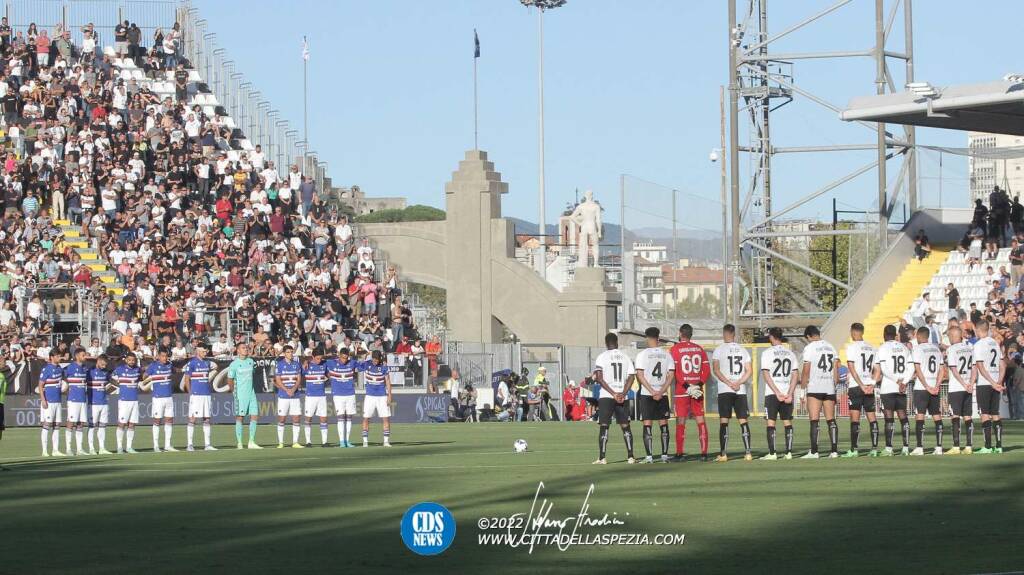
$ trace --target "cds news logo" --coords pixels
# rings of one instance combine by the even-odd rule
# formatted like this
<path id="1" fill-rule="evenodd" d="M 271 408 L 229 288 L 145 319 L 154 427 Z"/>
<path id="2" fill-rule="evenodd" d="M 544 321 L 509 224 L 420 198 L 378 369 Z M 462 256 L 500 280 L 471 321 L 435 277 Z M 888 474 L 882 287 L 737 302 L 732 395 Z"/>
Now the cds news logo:
<path id="1" fill-rule="evenodd" d="M 403 516 L 401 524 L 401 535 L 404 543 L 412 552 L 425 556 L 431 556 L 440 554 L 448 548 L 454 539 L 456 531 L 456 526 L 454 518 L 450 511 L 442 505 L 431 502 L 421 502 L 410 507 Z"/>

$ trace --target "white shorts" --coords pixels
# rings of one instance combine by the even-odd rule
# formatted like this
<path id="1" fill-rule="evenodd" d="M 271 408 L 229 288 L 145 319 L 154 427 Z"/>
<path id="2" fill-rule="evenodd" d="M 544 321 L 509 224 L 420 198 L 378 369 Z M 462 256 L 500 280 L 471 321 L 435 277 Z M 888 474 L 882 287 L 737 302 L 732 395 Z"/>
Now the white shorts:
<path id="1" fill-rule="evenodd" d="M 40 407 L 40 417 L 42 423 L 53 423 L 60 424 L 62 421 L 62 411 L 60 402 L 49 402 L 47 407 L 45 408 Z"/>
<path id="2" fill-rule="evenodd" d="M 368 418 L 373 417 L 375 413 L 383 418 L 391 416 L 390 408 L 386 396 L 364 396 L 363 415 L 364 418 Z"/>
<path id="3" fill-rule="evenodd" d="M 209 418 L 211 410 L 211 396 L 207 395 L 189 395 L 189 418 Z"/>
<path id="4" fill-rule="evenodd" d="M 277 398 L 277 414 L 279 417 L 294 416 L 299 416 L 302 412 L 300 399 L 295 397 L 289 398 Z"/>
<path id="5" fill-rule="evenodd" d="M 311 417 L 316 416 L 323 417 L 327 417 L 326 404 L 326 397 L 322 396 L 318 397 L 311 397 L 307 396 L 305 399 L 304 408 L 304 413 L 305 417 Z"/>
<path id="6" fill-rule="evenodd" d="M 109 405 L 91 405 L 91 415 L 90 424 L 97 424 L 105 426 L 109 421 Z"/>
<path id="7" fill-rule="evenodd" d="M 174 406 L 173 397 L 154 397 L 152 400 L 152 416 L 154 420 L 166 418 L 169 419 L 173 419 L 174 415 Z"/>
<path id="8" fill-rule="evenodd" d="M 118 423 L 123 424 L 128 423 L 133 424 L 137 424 L 139 420 L 139 412 L 138 401 L 128 400 L 119 400 L 118 405 Z"/>
<path id="9" fill-rule="evenodd" d="M 84 402 L 68 401 L 67 406 L 67 421 L 70 423 L 87 423 L 89 420 L 89 415 L 88 404 Z"/>
<path id="10" fill-rule="evenodd" d="M 336 415 L 356 415 L 356 404 L 355 395 L 351 395 L 349 396 L 333 396 L 333 399 Z"/>

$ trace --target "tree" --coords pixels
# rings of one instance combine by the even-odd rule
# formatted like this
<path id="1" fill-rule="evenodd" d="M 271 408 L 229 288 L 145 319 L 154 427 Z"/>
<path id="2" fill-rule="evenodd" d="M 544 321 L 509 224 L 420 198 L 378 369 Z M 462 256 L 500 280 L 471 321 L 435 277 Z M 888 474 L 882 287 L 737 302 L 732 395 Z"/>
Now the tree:
<path id="1" fill-rule="evenodd" d="M 849 284 L 849 273 L 850 235 L 842 236 L 816 236 L 811 239 L 810 260 L 810 268 L 832 278 L 832 259 L 831 255 L 834 244 L 836 251 L 836 279 Z M 835 287 L 832 283 L 817 277 L 811 277 L 811 283 L 812 289 L 820 301 L 823 310 L 836 309 L 847 297 L 847 290 Z M 838 226 L 840 230 L 853 229 L 853 224 L 841 222 Z M 821 229 L 830 229 L 830 225 L 821 227 Z"/>
<path id="2" fill-rule="evenodd" d="M 401 209 L 392 209 L 380 210 L 356 217 L 355 221 L 358 223 L 389 223 L 423 221 L 441 221 L 446 219 L 446 215 L 444 211 L 430 206 L 420 205 L 414 205 Z"/>

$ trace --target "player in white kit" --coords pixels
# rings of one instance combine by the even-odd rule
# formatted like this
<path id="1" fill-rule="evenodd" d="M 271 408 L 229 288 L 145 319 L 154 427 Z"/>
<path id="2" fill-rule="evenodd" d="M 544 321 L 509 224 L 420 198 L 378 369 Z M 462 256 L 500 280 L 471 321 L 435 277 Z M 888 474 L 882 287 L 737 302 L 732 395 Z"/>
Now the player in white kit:
<path id="1" fill-rule="evenodd" d="M 939 345 L 929 342 L 930 334 L 929 327 L 920 327 L 916 333 L 918 345 L 914 348 L 912 355 L 916 377 L 913 398 L 915 413 L 915 430 L 916 446 L 911 455 L 924 455 L 923 441 L 926 411 L 933 418 L 935 429 L 935 441 L 934 456 L 943 454 L 942 443 L 943 427 L 939 396 L 940 384 L 946 376 L 945 360 Z"/>
<path id="2" fill-rule="evenodd" d="M 656 420 L 660 423 L 661 461 L 666 464 L 670 459 L 668 454 L 670 437 L 668 421 L 671 416 L 670 402 L 671 384 L 674 380 L 674 361 L 667 351 L 660 346 L 660 330 L 655 327 L 649 327 L 645 332 L 648 347 L 638 353 L 635 366 L 636 378 L 640 385 L 639 400 L 643 423 L 643 441 L 646 453 L 643 463 L 653 463 L 652 448 L 653 441 L 652 424 Z"/>
<path id="3" fill-rule="evenodd" d="M 989 323 L 985 320 L 980 320 L 974 325 L 978 339 L 973 348 L 973 357 L 976 367 L 974 374 L 976 398 L 981 415 L 982 425 L 985 441 L 985 447 L 975 452 L 980 454 L 1002 453 L 1002 423 L 999 411 L 1001 395 L 1006 389 L 1003 383 L 1006 371 L 1006 364 L 1002 348 L 989 334 Z M 995 436 L 995 446 L 992 445 L 993 431 Z"/>
<path id="4" fill-rule="evenodd" d="M 632 435 L 628 416 L 625 405 L 627 391 L 632 385 L 635 375 L 634 364 L 627 355 L 618 349 L 618 339 L 616 334 L 609 333 L 605 335 L 606 350 L 596 358 L 593 374 L 600 387 L 598 403 L 599 439 L 599 457 L 593 464 L 607 464 L 606 458 L 609 429 L 612 415 L 621 427 L 627 450 L 627 462 L 631 464 L 635 463 Z"/>
<path id="5" fill-rule="evenodd" d="M 744 459 L 748 461 L 752 460 L 749 422 L 749 408 L 747 398 L 747 383 L 752 376 L 751 359 L 747 350 L 735 342 L 735 327 L 727 323 L 723 328 L 723 344 L 715 349 L 712 356 L 712 373 L 718 381 L 718 406 L 720 422 L 720 454 L 715 458 L 716 462 L 728 462 L 727 450 L 728 444 L 728 426 L 730 418 L 734 412 L 740 424 L 741 434 L 745 452 Z"/>
<path id="6" fill-rule="evenodd" d="M 906 346 L 897 340 L 897 328 L 893 325 L 885 325 L 883 332 L 884 343 L 877 350 L 873 375 L 876 380 L 881 380 L 880 390 L 884 413 L 886 446 L 880 455 L 893 456 L 894 416 L 899 417 L 902 431 L 903 447 L 900 455 L 909 455 L 909 422 L 906 412 L 907 402 L 906 391 L 908 382 L 912 377 L 912 356 Z"/>
<path id="7" fill-rule="evenodd" d="M 947 331 L 950 343 L 946 351 L 946 361 L 949 375 L 948 394 L 948 401 L 952 414 L 951 421 L 953 440 L 953 447 L 945 454 L 950 455 L 970 455 L 973 450 L 973 399 L 974 385 L 972 381 L 975 365 L 973 358 L 973 346 L 963 340 L 961 328 L 951 326 Z M 961 419 L 963 419 L 966 430 L 966 444 L 961 450 Z"/>
<path id="8" fill-rule="evenodd" d="M 838 458 L 838 426 L 835 420 L 836 389 L 839 379 L 839 355 L 831 344 L 820 339 L 820 330 L 814 326 L 808 326 L 803 332 L 808 341 L 803 351 L 802 382 L 807 391 L 806 398 L 810 427 L 811 450 L 803 458 L 814 459 L 818 458 L 818 437 L 820 412 L 824 411 L 830 439 L 830 449 L 829 458 Z"/>
<path id="9" fill-rule="evenodd" d="M 780 328 L 775 327 L 768 330 L 768 335 L 771 346 L 762 353 L 760 365 L 763 380 L 766 384 L 765 392 L 766 430 L 769 453 L 760 459 L 765 460 L 777 460 L 776 445 L 776 422 L 780 417 L 783 421 L 785 438 L 785 450 L 784 459 L 792 459 L 793 435 L 793 428 L 792 424 L 795 392 L 799 383 L 798 359 L 794 353 L 783 345 L 783 334 Z"/>
<path id="10" fill-rule="evenodd" d="M 859 457 L 860 414 L 864 411 L 870 426 L 871 450 L 867 456 L 874 457 L 878 456 L 879 429 L 876 414 L 875 388 L 877 383 L 873 376 L 873 367 L 876 351 L 869 343 L 863 340 L 864 326 L 860 323 L 853 323 L 850 330 L 851 341 L 845 349 L 848 372 L 848 402 L 851 433 L 851 449 L 842 457 Z"/>

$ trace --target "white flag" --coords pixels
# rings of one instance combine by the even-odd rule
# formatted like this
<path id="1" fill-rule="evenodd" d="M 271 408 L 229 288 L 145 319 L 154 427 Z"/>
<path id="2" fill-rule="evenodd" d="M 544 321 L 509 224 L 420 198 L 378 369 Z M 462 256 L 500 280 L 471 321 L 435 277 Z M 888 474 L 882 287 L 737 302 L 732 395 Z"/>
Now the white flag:
<path id="1" fill-rule="evenodd" d="M 303 49 L 302 50 L 302 57 L 304 61 L 308 61 L 310 55 L 309 50 L 309 46 L 306 37 L 304 36 L 302 45 Z"/>

